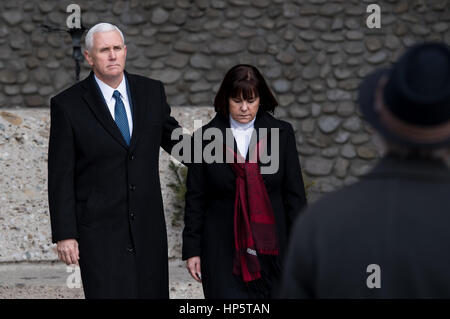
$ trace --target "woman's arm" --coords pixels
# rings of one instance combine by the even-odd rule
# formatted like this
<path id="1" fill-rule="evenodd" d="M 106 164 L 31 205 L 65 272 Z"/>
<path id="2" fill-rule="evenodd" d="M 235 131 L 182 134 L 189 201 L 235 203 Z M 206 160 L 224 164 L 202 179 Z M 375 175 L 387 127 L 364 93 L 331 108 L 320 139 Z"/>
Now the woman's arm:
<path id="1" fill-rule="evenodd" d="M 185 199 L 185 208 L 183 238 L 182 259 L 185 260 L 195 256 L 201 256 L 201 251 L 202 235 L 204 219 L 204 213 L 207 199 L 205 195 L 206 191 L 206 183 L 204 173 L 204 168 L 202 163 L 193 163 L 189 165 L 186 184 L 187 188 Z M 193 152 L 198 152 L 203 150 L 194 148 L 193 146 Z M 192 141 L 195 140 L 193 136 Z"/>

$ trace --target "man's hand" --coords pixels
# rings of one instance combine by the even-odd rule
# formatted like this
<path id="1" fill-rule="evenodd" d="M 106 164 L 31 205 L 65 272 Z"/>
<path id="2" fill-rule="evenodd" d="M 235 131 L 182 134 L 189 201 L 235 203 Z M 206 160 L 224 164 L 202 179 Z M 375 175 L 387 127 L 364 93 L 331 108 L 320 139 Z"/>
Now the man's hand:
<path id="1" fill-rule="evenodd" d="M 200 257 L 198 256 L 197 256 L 189 258 L 186 262 L 186 267 L 191 275 L 196 281 L 201 282 L 201 276 Z"/>
<path id="2" fill-rule="evenodd" d="M 75 239 L 69 239 L 65 240 L 62 240 L 57 242 L 57 247 L 56 247 L 59 259 L 69 265 L 73 264 L 78 265 L 79 256 L 78 243 Z"/>

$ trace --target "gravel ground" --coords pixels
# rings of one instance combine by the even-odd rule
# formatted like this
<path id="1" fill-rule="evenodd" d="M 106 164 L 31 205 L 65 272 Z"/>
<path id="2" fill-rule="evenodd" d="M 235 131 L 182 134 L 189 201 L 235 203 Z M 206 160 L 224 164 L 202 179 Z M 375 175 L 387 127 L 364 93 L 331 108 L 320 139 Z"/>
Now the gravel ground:
<path id="1" fill-rule="evenodd" d="M 77 288 L 73 269 L 68 269 L 63 263 L 44 262 L 42 263 L 4 263 L 0 264 L 0 299 L 84 299 L 83 288 Z M 169 273 L 170 299 L 203 299 L 203 293 L 201 285 L 193 280 L 188 273 L 184 266 L 184 262 L 177 260 L 173 260 L 169 262 Z M 68 283 L 73 287 L 69 288 Z"/>

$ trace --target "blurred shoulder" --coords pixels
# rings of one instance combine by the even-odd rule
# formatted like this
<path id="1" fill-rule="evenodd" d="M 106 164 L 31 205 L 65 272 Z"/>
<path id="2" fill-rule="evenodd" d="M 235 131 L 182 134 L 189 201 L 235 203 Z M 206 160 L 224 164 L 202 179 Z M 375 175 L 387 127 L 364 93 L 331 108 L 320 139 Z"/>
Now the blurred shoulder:
<path id="1" fill-rule="evenodd" d="M 60 102 L 75 101 L 80 98 L 82 93 L 84 90 L 83 88 L 87 81 L 87 79 L 84 80 L 73 85 L 52 97 L 51 100 L 54 102 Z"/>

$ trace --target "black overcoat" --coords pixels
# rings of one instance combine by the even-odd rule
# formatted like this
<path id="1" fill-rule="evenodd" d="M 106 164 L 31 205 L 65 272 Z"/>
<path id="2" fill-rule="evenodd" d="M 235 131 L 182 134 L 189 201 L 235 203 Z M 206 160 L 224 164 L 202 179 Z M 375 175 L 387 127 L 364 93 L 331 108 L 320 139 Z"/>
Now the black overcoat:
<path id="1" fill-rule="evenodd" d="M 202 281 L 205 298 L 248 298 L 252 296 L 240 278 L 232 274 L 234 249 L 234 236 L 233 223 L 236 182 L 235 176 L 230 166 L 226 163 L 203 163 L 190 165 L 188 172 L 185 215 L 185 227 L 183 233 L 183 260 L 196 256 L 201 256 Z M 306 199 L 300 164 L 296 146 L 294 131 L 289 123 L 276 119 L 270 113 L 265 112 L 257 115 L 254 125 L 255 133 L 260 128 L 279 128 L 279 169 L 273 174 L 262 174 L 263 178 L 274 212 L 280 251 L 280 261 L 283 257 L 289 232 L 292 222 L 306 204 Z M 229 126 L 229 120 L 217 113 L 214 119 L 202 128 L 203 133 L 209 128 L 218 128 L 225 134 L 225 130 Z M 268 142 L 268 153 L 270 156 L 272 148 L 270 136 Z M 203 145 L 207 145 L 209 141 L 205 140 Z M 194 141 L 199 131 L 194 134 Z M 263 164 L 259 165 L 270 165 L 270 163 Z"/>
<path id="2" fill-rule="evenodd" d="M 450 170 L 442 162 L 417 158 L 403 159 L 393 156 L 389 156 L 381 160 L 374 170 L 355 184 L 323 198 L 310 206 L 294 225 L 280 296 L 286 298 L 450 298 L 450 230 Z"/>
<path id="3" fill-rule="evenodd" d="M 160 146 L 169 152 L 175 142 L 170 139 L 171 131 L 179 125 L 170 115 L 162 82 L 140 76 L 126 73 L 132 102 L 133 128 L 130 146 L 127 146 L 108 109 L 91 73 L 87 78 L 59 94 L 51 99 L 51 122 L 48 163 L 49 201 L 53 242 L 74 237 L 79 242 L 81 274 L 86 298 L 168 298 L 168 262 L 166 229 L 158 168 L 159 162 Z"/>

